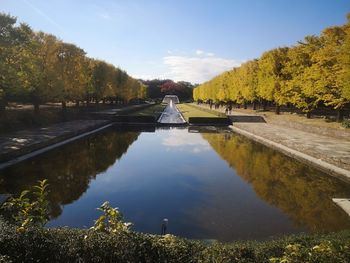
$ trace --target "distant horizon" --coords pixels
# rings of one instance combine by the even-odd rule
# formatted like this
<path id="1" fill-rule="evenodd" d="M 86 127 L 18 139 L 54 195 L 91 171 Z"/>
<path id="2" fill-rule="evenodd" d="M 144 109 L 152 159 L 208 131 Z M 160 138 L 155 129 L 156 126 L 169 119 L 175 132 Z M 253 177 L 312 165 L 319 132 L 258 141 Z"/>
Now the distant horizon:
<path id="1" fill-rule="evenodd" d="M 186 81 L 195 84 L 200 84 L 225 71 L 238 66 L 243 62 L 260 57 L 263 52 L 274 48 L 293 45 L 308 35 L 319 35 L 323 29 L 346 23 L 346 15 L 350 10 L 350 4 L 347 0 L 333 1 L 287 1 L 267 0 L 263 2 L 258 0 L 242 1 L 192 1 L 188 3 L 184 1 L 131 1 L 125 2 L 108 0 L 99 2 L 91 0 L 87 1 L 65 1 L 22 0 L 12 1 L 0 0 L 0 11 L 17 17 L 18 21 L 28 24 L 34 31 L 41 31 L 55 35 L 65 42 L 73 43 L 86 51 L 89 57 L 103 60 L 124 70 L 134 78 L 146 80 L 158 79 L 163 80 Z"/>

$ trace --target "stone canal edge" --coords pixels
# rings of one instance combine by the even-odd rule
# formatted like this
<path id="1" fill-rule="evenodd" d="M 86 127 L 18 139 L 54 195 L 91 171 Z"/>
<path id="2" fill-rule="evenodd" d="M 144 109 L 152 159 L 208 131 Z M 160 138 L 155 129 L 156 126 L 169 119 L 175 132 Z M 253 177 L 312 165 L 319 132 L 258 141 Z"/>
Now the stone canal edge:
<path id="1" fill-rule="evenodd" d="M 257 135 L 238 127 L 231 125 L 230 128 L 235 132 L 246 137 L 264 145 L 273 149 L 279 151 L 288 156 L 298 160 L 304 163 L 314 167 L 326 173 L 344 180 L 350 183 L 350 171 L 316 158 L 302 152 L 295 150 L 280 143 L 275 142 L 271 140 Z"/>
<path id="2" fill-rule="evenodd" d="M 0 169 L 4 168 L 37 155 L 58 147 L 88 135 L 96 133 L 114 124 L 112 122 L 104 120 L 96 121 L 98 120 L 90 121 L 82 121 L 85 122 L 91 122 L 82 129 L 73 128 L 79 123 L 79 121 L 70 126 L 66 127 L 64 135 L 59 133 L 57 134 L 53 133 L 51 137 L 47 139 L 47 136 L 42 136 L 42 138 L 38 138 L 31 134 L 27 135 L 27 139 L 33 138 L 36 142 L 29 145 L 22 145 L 22 149 L 18 144 L 19 148 L 13 152 L 17 152 L 12 158 L 5 160 L 1 160 L 0 165 Z M 239 127 L 232 125 L 230 125 L 231 130 L 241 135 L 279 151 L 286 155 L 316 168 L 326 173 L 344 180 L 350 183 L 350 171 L 334 164 L 332 164 L 319 158 L 314 157 L 303 151 L 299 151 L 273 140 L 267 136 L 261 136 L 253 131 L 245 130 L 244 127 Z M 55 125 L 46 127 L 53 130 L 58 127 Z M 6 139 L 10 140 L 13 139 L 9 137 Z M 66 133 L 68 129 L 71 132 Z"/>
<path id="3" fill-rule="evenodd" d="M 15 146 L 17 149 L 7 152 L 1 152 L 0 155 L 3 159 L 0 163 L 0 170 L 8 167 L 33 157 L 54 149 L 89 135 L 91 135 L 101 131 L 113 125 L 109 121 L 101 120 L 95 120 L 91 121 L 74 121 L 61 124 L 64 128 L 56 132 L 52 131 L 59 128 L 57 124 L 44 128 L 34 129 L 30 131 L 41 130 L 40 138 L 31 133 L 21 132 L 7 138 L 2 137 L 0 141 L 2 148 Z M 25 138 L 29 143 L 17 144 L 10 144 L 16 136 L 21 139 Z M 50 130 L 50 133 L 46 134 L 45 129 Z M 11 142 L 6 142 L 6 139 Z"/>

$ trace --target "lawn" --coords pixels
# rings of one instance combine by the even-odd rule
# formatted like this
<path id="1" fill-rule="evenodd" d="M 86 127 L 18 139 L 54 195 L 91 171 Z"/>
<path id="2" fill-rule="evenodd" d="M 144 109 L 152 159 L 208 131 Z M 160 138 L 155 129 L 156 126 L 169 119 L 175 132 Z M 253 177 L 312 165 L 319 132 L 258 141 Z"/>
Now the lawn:
<path id="1" fill-rule="evenodd" d="M 133 116 L 155 116 L 157 118 L 163 111 L 165 107 L 165 106 L 161 104 L 157 104 L 143 109 L 139 111 L 134 112 L 129 115 Z"/>
<path id="2" fill-rule="evenodd" d="M 187 122 L 190 117 L 218 117 L 219 115 L 219 113 L 217 113 L 217 114 L 213 112 L 213 113 L 203 110 L 195 106 L 187 104 L 177 104 L 176 106 L 183 115 Z"/>

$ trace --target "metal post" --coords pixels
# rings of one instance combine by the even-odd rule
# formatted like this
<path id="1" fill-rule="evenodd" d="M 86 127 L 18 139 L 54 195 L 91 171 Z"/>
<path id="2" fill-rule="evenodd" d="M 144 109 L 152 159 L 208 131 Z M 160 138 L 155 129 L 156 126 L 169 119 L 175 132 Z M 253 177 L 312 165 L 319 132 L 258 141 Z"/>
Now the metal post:
<path id="1" fill-rule="evenodd" d="M 161 226 L 161 235 L 165 235 L 167 230 L 168 223 L 168 219 L 166 218 L 164 218 Z"/>

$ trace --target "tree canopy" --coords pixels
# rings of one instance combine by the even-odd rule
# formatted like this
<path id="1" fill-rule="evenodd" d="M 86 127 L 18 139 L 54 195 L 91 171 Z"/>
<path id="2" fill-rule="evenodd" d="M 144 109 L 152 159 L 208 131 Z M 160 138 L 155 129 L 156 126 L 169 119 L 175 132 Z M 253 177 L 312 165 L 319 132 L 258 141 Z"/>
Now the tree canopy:
<path id="1" fill-rule="evenodd" d="M 102 100 L 129 102 L 131 100 L 145 98 L 146 94 L 146 86 L 139 81 L 131 77 L 124 71 L 103 61 L 87 57 L 84 50 L 73 44 L 64 42 L 49 34 L 34 31 L 26 24 L 17 24 L 16 18 L 9 15 L 0 13 L 0 108 L 4 109 L 8 102 L 28 102 L 33 104 L 38 111 L 39 105 L 48 102 L 61 102 L 63 107 L 70 101 L 98 102 Z"/>
<path id="2" fill-rule="evenodd" d="M 318 36 L 306 36 L 304 40 L 291 47 L 276 48 L 263 53 L 260 58 L 243 63 L 240 67 L 234 68 L 215 77 L 211 80 L 200 85 L 192 91 L 194 100 L 209 101 L 234 102 L 240 104 L 244 103 L 267 102 L 275 103 L 277 109 L 283 105 L 293 105 L 304 112 L 309 113 L 320 105 L 324 105 L 340 112 L 344 107 L 350 103 L 350 13 L 346 25 L 327 28 Z"/>
<path id="3" fill-rule="evenodd" d="M 193 98 L 192 97 L 192 92 L 194 87 L 191 83 L 183 81 L 175 82 L 169 79 L 162 80 L 158 79 L 155 79 L 151 80 L 143 80 L 142 83 L 146 85 L 148 90 L 148 96 L 153 99 L 162 98 L 166 95 L 177 95 L 180 99 L 184 100 Z"/>

